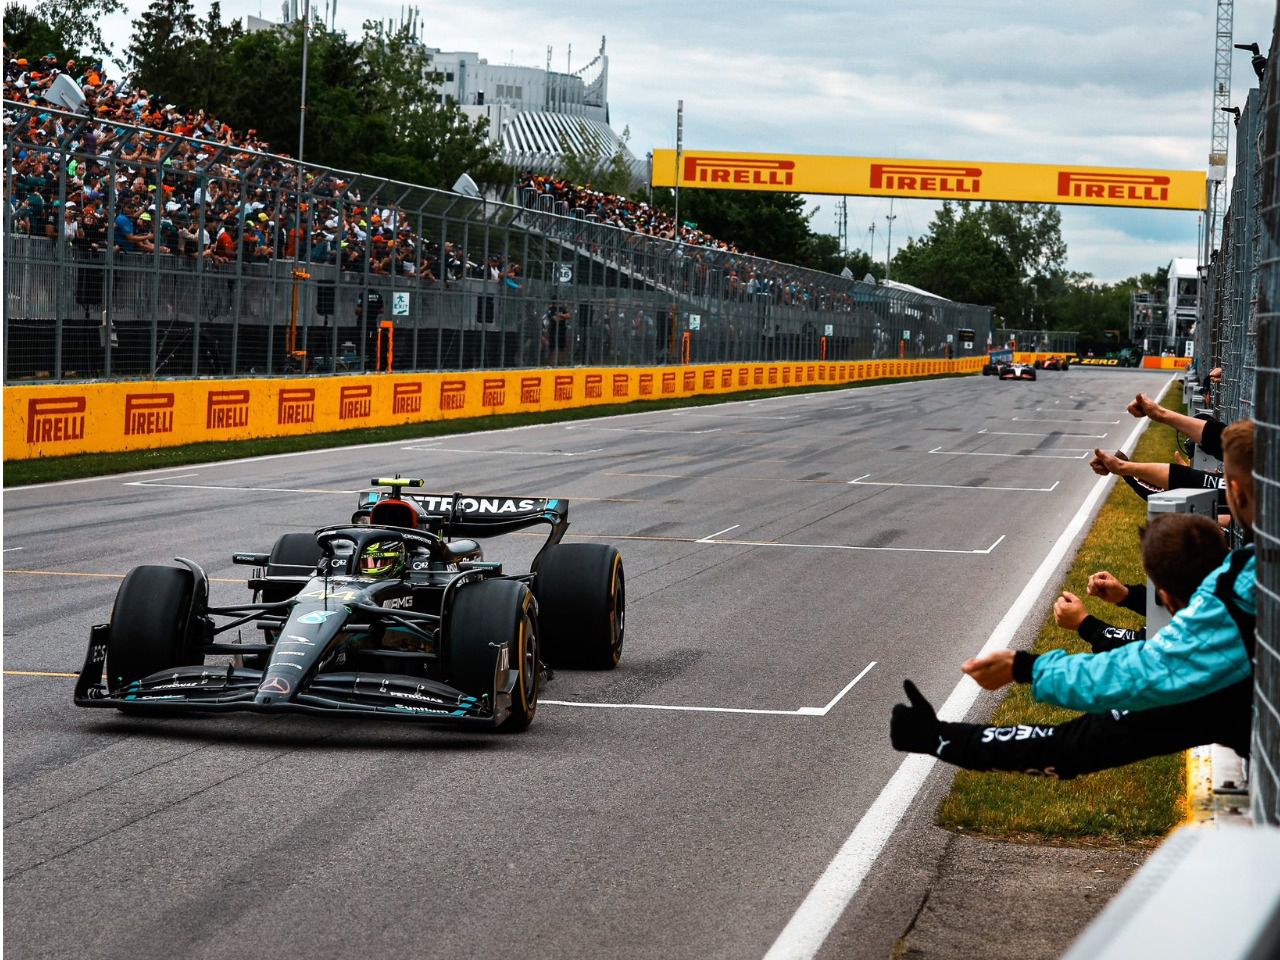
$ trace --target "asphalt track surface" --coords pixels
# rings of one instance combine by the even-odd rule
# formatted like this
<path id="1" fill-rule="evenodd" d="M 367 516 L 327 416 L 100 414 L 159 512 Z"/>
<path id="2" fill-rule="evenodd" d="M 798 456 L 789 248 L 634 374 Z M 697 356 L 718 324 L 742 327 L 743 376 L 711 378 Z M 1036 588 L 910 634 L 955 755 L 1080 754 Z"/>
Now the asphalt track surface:
<path id="1" fill-rule="evenodd" d="M 904 759 L 887 742 L 888 713 L 909 676 L 938 704 L 957 686 L 959 662 L 981 648 L 1096 484 L 1085 459 L 1094 445 L 1119 446 L 1136 425 L 1122 409 L 1137 390 L 1158 393 L 1169 375 L 1079 369 L 1018 383 L 971 376 L 183 468 L 4 492 L 4 948 L 9 957 L 330 957 L 763 958 Z M 72 707 L 69 673 L 80 669 L 91 624 L 105 621 L 120 577 L 133 566 L 189 555 L 213 577 L 213 603 L 242 601 L 245 568 L 230 565 L 233 550 L 267 550 L 279 534 L 345 521 L 372 475 L 424 476 L 432 491 L 559 496 L 572 502 L 569 540 L 611 541 L 624 553 L 629 613 L 622 663 L 615 672 L 558 672 L 528 733 L 492 736 L 398 723 L 252 715 L 151 719 Z M 945 773 L 936 771 L 817 955 L 887 957 L 909 904 L 886 878 L 927 868 L 909 823 L 926 823 Z M 526 563 L 539 540 L 490 541 L 487 558 Z"/>

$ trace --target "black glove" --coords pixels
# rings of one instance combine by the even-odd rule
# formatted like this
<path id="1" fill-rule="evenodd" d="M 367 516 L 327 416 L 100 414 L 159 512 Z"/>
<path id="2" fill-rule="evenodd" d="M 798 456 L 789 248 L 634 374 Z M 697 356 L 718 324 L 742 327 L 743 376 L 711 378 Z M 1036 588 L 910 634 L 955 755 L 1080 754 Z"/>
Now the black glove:
<path id="1" fill-rule="evenodd" d="M 937 755 L 944 744 L 940 734 L 941 726 L 934 709 L 910 680 L 904 680 L 903 686 L 910 704 L 898 704 L 893 707 L 891 719 L 890 733 L 892 746 L 899 751 Z"/>

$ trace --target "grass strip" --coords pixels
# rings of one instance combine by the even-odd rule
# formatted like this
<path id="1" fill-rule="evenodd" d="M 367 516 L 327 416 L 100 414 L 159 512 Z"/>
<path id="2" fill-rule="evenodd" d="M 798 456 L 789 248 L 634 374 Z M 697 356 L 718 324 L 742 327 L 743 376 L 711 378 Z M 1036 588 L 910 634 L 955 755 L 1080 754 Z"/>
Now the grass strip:
<path id="1" fill-rule="evenodd" d="M 648 413 L 662 410 L 867 387 L 903 381 L 948 379 L 967 374 L 941 374 L 910 378 L 884 378 L 853 383 L 745 391 L 728 394 L 661 399 L 524 414 L 501 414 L 472 418 L 430 421 L 394 426 L 251 440 L 200 443 L 138 451 L 13 460 L 4 461 L 3 486 L 10 487 L 275 454 L 443 436 L 455 434 L 598 418 L 630 413 Z"/>
<path id="2" fill-rule="evenodd" d="M 1027 842 L 1072 842 L 1080 845 L 1122 843 L 1159 839 L 1184 819 L 1186 808 L 1186 771 L 1184 753 L 1155 758 L 1066 781 L 1009 773 L 959 771 L 936 816 L 939 825 L 962 833 Z M 1089 574 L 1105 568 L 1127 583 L 1144 582 L 1137 528 L 1147 520 L 1146 504 L 1122 482 L 1117 482 L 1083 543 L 1061 588 L 1083 597 L 1092 614 L 1119 626 L 1142 627 L 1143 619 L 1085 595 Z M 1065 722 L 1079 713 L 1032 701 L 1029 685 L 1016 684 L 991 718 L 994 725 L 1025 723 L 1047 725 Z M 1140 439 L 1136 451 L 1128 451 L 1134 460 L 1168 462 L 1175 459 L 1176 435 L 1170 427 L 1152 423 Z M 1075 633 L 1057 627 L 1049 610 L 1033 648 L 1038 654 L 1061 646 L 1072 653 L 1089 651 Z M 1183 411 L 1181 393 L 1176 386 L 1168 391 L 1164 403 L 1168 408 Z"/>

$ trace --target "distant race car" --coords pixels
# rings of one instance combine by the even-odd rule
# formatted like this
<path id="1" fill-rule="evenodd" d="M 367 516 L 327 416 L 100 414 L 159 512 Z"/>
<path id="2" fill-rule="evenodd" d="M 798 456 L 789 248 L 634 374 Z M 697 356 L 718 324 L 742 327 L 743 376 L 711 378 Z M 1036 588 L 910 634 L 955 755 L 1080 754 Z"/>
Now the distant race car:
<path id="1" fill-rule="evenodd" d="M 1036 380 L 1038 375 L 1033 365 L 1016 363 L 1002 364 L 997 374 L 1000 380 Z"/>
<path id="2" fill-rule="evenodd" d="M 1066 357 L 1055 357 L 1048 358 L 1043 361 L 1036 364 L 1042 369 L 1060 371 L 1065 371 L 1069 369 L 1069 364 Z"/>
<path id="3" fill-rule="evenodd" d="M 350 523 L 280 536 L 269 553 L 236 553 L 232 562 L 257 567 L 247 582 L 254 602 L 210 607 L 208 579 L 196 562 L 177 557 L 180 566 L 150 565 L 133 568 L 119 588 L 109 622 L 92 628 L 86 660 L 75 688 L 75 704 L 149 713 L 254 711 L 264 713 L 301 712 L 391 718 L 524 730 L 533 721 L 543 684 L 554 667 L 611 669 L 619 663 L 625 628 L 625 576 L 620 554 L 608 544 L 560 543 L 569 524 L 567 500 L 407 493 L 424 481 L 399 477 L 370 481 L 378 488 L 362 491 Z M 501 563 L 485 561 L 477 540 L 539 525 L 551 528 L 527 573 L 504 574 Z M 260 640 L 245 640 L 243 630 L 261 632 Z"/>

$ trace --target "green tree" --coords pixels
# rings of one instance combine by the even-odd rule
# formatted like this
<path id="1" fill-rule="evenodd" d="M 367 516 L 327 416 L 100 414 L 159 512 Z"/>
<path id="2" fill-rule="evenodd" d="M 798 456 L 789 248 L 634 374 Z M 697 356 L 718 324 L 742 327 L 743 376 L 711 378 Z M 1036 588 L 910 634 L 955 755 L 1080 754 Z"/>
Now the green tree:
<path id="1" fill-rule="evenodd" d="M 892 277 L 949 299 L 997 307 L 997 313 L 1004 314 L 999 308 L 1016 289 L 1021 279 L 1016 266 L 1005 247 L 990 232 L 982 217 L 969 205 L 958 205 L 947 202 L 939 209 L 925 236 L 914 239 L 898 250 L 893 260 Z"/>
<path id="2" fill-rule="evenodd" d="M 377 120 L 363 135 L 363 146 L 371 158 L 369 171 L 409 182 L 447 189 L 465 172 L 481 185 L 505 185 L 511 181 L 511 171 L 498 157 L 496 146 L 489 141 L 488 119 L 470 120 L 456 103 L 440 96 L 425 51 L 407 22 L 391 29 L 379 21 L 366 21 L 359 49 L 367 83 L 360 92 L 364 114 Z"/>
<path id="3" fill-rule="evenodd" d="M 133 33 L 125 54 L 127 64 L 135 74 L 135 85 L 157 93 L 165 98 L 185 102 L 194 83 L 192 49 L 199 41 L 196 16 L 189 0 L 153 0 L 133 23 Z"/>
<path id="4" fill-rule="evenodd" d="M 733 243 L 742 251 L 787 263 L 796 263 L 806 252 L 810 239 L 810 215 L 805 214 L 803 198 L 799 194 L 711 189 L 683 190 L 680 195 L 680 221 L 694 224 L 701 230 L 721 240 Z M 668 213 L 674 213 L 674 197 L 669 190 L 654 191 L 654 204 Z"/>
<path id="5" fill-rule="evenodd" d="M 627 147 L 631 136 L 629 127 L 624 129 L 617 149 L 611 154 L 607 154 L 604 140 L 594 132 L 586 122 L 580 122 L 579 135 L 586 147 L 582 149 L 575 148 L 568 137 L 562 135 L 560 142 L 562 153 L 559 175 L 572 183 L 591 187 L 606 194 L 625 195 L 631 192 L 635 182 L 627 154 Z"/>
<path id="6" fill-rule="evenodd" d="M 235 44 L 245 35 L 239 18 L 224 24 L 222 19 L 220 2 L 213 0 L 204 20 L 200 22 L 198 40 L 189 47 L 191 62 L 190 75 L 192 79 L 190 87 L 179 95 L 185 103 L 199 105 L 219 116 L 221 105 L 229 96 L 234 80 L 227 69 L 227 63 Z"/>
<path id="7" fill-rule="evenodd" d="M 895 254 L 892 277 L 949 298 L 992 306 L 997 316 L 1013 327 L 1034 315 L 1046 317 L 1055 292 L 1064 289 L 1066 245 L 1062 238 L 1060 214 L 1051 206 L 1036 204 L 943 203 L 925 236 L 914 240 Z"/>
<path id="8" fill-rule="evenodd" d="M 79 51 L 65 47 L 64 41 L 47 20 L 20 4 L 7 4 L 4 9 L 4 44 L 13 56 L 27 59 L 33 62 L 47 53 L 54 53 L 60 60 L 79 56 Z"/>
<path id="9" fill-rule="evenodd" d="M 107 15 L 124 10 L 123 0 L 65 0 L 58 3 L 47 3 L 32 7 L 22 4 L 6 3 L 4 17 L 5 45 L 12 54 L 34 61 L 50 53 L 62 60 L 69 58 L 103 60 L 114 52 L 101 33 L 101 22 Z"/>

